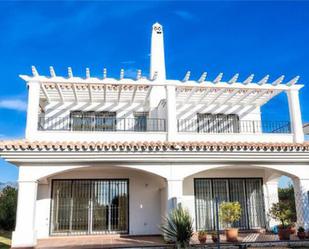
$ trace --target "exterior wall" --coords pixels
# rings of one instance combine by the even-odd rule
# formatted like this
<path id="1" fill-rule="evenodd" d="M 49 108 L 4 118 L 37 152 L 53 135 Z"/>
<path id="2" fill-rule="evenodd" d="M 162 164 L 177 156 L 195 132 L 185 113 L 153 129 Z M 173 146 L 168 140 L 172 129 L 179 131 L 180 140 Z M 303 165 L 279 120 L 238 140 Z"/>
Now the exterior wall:
<path id="1" fill-rule="evenodd" d="M 276 180 L 280 175 L 285 175 L 299 179 L 299 189 L 309 189 L 307 184 L 309 176 L 306 165 L 277 164 L 259 165 L 244 163 L 233 163 L 235 164 L 224 163 L 219 165 L 210 163 L 206 164 L 199 163 L 175 164 L 166 162 L 161 164 L 131 164 L 121 166 L 101 164 L 92 164 L 89 162 L 87 166 L 74 164 L 48 166 L 30 165 L 20 167 L 19 176 L 19 184 L 20 190 L 19 194 L 17 222 L 16 228 L 13 234 L 13 247 L 35 245 L 37 239 L 49 237 L 51 182 L 52 179 L 85 179 L 96 178 L 100 179 L 125 178 L 129 179 L 130 209 L 130 234 L 156 234 L 160 233 L 158 226 L 162 221 L 162 216 L 170 211 L 171 200 L 181 203 L 190 210 L 192 216 L 195 220 L 194 184 L 193 180 L 195 177 L 202 178 L 224 177 L 226 178 L 237 177 L 259 177 L 263 178 L 264 200 L 266 209 L 266 213 L 271 204 L 267 200 L 273 200 L 273 195 L 277 193 L 277 187 Z M 298 209 L 303 213 L 304 207 L 300 206 Z M 38 186 L 38 190 L 36 190 L 37 181 L 39 182 Z M 36 197 L 31 201 L 31 196 Z M 305 197 L 303 203 L 307 203 Z M 31 223 L 32 217 L 35 222 Z M 270 226 L 276 223 L 272 223 L 267 225 Z M 28 222 L 23 218 L 27 217 Z"/>
<path id="2" fill-rule="evenodd" d="M 99 179 L 125 178 L 129 179 L 129 234 L 133 235 L 154 234 L 159 234 L 160 232 L 158 228 L 161 220 L 161 190 L 165 184 L 163 179 L 157 176 L 152 175 L 134 170 L 125 169 L 121 169 L 106 167 L 106 168 L 86 170 L 77 170 L 70 172 L 65 172 L 48 179 L 48 184 L 38 184 L 38 196 L 36 204 L 36 221 L 37 239 L 49 237 L 51 194 L 51 179 Z"/>

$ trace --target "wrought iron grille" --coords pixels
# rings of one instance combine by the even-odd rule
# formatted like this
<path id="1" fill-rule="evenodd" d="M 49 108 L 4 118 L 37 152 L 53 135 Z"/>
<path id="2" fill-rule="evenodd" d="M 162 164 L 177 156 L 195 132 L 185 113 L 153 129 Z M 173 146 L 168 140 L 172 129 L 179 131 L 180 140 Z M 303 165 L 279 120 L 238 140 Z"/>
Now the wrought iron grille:
<path id="1" fill-rule="evenodd" d="M 265 212 L 263 195 L 262 184 L 262 179 L 256 178 L 246 178 L 242 179 L 238 178 L 229 178 L 225 179 L 219 178 L 200 178 L 194 180 L 196 216 L 196 224 L 197 230 L 216 230 L 216 217 L 215 200 L 217 199 L 219 205 L 225 201 L 237 201 L 241 204 L 242 212 L 241 219 L 232 225 L 241 229 L 256 229 L 265 227 Z M 225 226 L 220 220 L 219 225 L 220 230 Z"/>
<path id="2" fill-rule="evenodd" d="M 272 121 L 250 120 L 227 119 L 217 118 L 213 118 L 211 119 L 182 119 L 178 120 L 178 132 L 185 132 L 208 133 L 251 133 L 255 134 L 260 133 L 291 133 L 291 129 L 290 122 L 286 121 Z"/>
<path id="3" fill-rule="evenodd" d="M 99 180 L 53 180 L 52 185 L 51 235 L 68 235 L 114 233 L 128 233 L 128 180 Z"/>
<path id="4" fill-rule="evenodd" d="M 93 117 L 85 117 L 70 116 L 66 117 L 39 117 L 38 124 L 38 130 L 51 131 L 55 130 L 60 131 L 105 131 L 112 132 L 117 131 L 140 132 L 166 132 L 166 124 L 165 119 L 145 118 L 135 117 L 137 118 L 124 118 L 102 117 L 97 116 Z"/>

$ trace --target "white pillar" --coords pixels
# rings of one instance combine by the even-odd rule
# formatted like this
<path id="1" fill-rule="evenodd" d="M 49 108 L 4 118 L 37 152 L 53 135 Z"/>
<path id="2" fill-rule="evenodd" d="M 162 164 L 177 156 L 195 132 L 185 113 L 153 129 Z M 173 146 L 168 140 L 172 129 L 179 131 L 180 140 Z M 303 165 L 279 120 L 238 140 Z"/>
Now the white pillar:
<path id="1" fill-rule="evenodd" d="M 274 179 L 267 181 L 264 185 L 264 197 L 266 216 L 267 228 L 270 229 L 279 223 L 277 221 L 273 219 L 269 216 L 269 211 L 273 204 L 278 202 L 279 200 L 278 191 L 278 187 L 279 179 Z"/>
<path id="2" fill-rule="evenodd" d="M 167 182 L 167 213 L 169 213 L 175 208 L 176 208 L 179 203 L 182 203 L 183 189 L 183 179 L 168 179 Z"/>
<path id="3" fill-rule="evenodd" d="M 289 109 L 290 119 L 292 131 L 294 135 L 294 142 L 297 143 L 302 143 L 304 140 L 304 135 L 302 121 L 300 105 L 299 96 L 299 91 L 298 89 L 290 88 L 290 89 L 286 91 L 288 98 Z"/>
<path id="4" fill-rule="evenodd" d="M 16 225 L 15 230 L 12 235 L 12 248 L 16 247 L 20 248 L 21 247 L 34 247 L 36 244 L 35 218 L 35 211 L 37 195 L 37 181 L 18 181 L 18 201 L 17 206 Z"/>
<path id="5" fill-rule="evenodd" d="M 177 125 L 176 103 L 176 91 L 175 86 L 168 85 L 166 86 L 167 106 L 167 131 L 167 140 L 170 141 L 175 141 L 175 140 L 177 133 L 178 128 Z"/>
<path id="6" fill-rule="evenodd" d="M 35 139 L 35 134 L 38 128 L 38 124 L 39 106 L 40 96 L 40 83 L 38 82 L 28 82 L 28 101 L 27 116 L 26 127 L 26 131 L 25 135 L 26 139 Z"/>
<path id="7" fill-rule="evenodd" d="M 295 201 L 297 216 L 297 226 L 301 226 L 305 228 L 307 231 L 309 228 L 309 179 L 293 179 Z"/>

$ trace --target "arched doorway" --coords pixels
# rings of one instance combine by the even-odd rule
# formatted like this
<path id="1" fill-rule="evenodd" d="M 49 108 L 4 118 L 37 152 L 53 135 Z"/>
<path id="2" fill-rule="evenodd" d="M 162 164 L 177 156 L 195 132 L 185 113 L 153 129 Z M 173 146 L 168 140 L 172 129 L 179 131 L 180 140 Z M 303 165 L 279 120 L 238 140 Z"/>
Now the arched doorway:
<path id="1" fill-rule="evenodd" d="M 161 209 L 162 207 L 161 196 L 162 189 L 165 189 L 166 182 L 163 177 L 141 170 L 113 165 L 99 165 L 88 167 L 80 168 L 58 173 L 47 178 L 38 185 L 37 214 L 38 226 L 40 230 L 38 234 L 39 238 L 51 235 L 80 235 L 103 234 L 130 234 L 134 235 L 153 234 L 158 234 L 161 217 Z M 42 228 L 43 221 L 50 219 L 49 227 Z M 50 208 L 46 209 L 48 204 Z"/>
<path id="2" fill-rule="evenodd" d="M 278 202 L 278 180 L 280 176 L 285 175 L 291 176 L 282 171 L 268 167 L 261 167 L 254 165 L 228 165 L 224 166 L 214 166 L 213 168 L 202 171 L 189 176 L 184 179 L 184 195 L 185 203 L 194 203 L 187 205 L 195 219 L 195 226 L 196 230 L 212 230 L 216 229 L 216 219 L 217 215 L 216 206 L 225 201 L 236 201 L 240 203 L 242 210 L 241 219 L 233 225 L 238 228 L 246 230 L 251 229 L 262 229 L 269 228 L 275 224 L 269 217 L 269 210 L 273 203 Z M 219 227 L 221 230 L 224 226 L 220 221 Z"/>

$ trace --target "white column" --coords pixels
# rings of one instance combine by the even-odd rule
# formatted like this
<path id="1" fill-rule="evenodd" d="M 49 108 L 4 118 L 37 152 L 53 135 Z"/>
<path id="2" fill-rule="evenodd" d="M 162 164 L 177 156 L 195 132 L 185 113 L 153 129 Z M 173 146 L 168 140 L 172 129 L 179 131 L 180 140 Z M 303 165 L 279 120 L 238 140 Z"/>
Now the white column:
<path id="1" fill-rule="evenodd" d="M 306 230 L 309 229 L 309 179 L 293 179 L 295 201 L 297 216 L 297 226 L 301 226 L 305 228 Z"/>
<path id="2" fill-rule="evenodd" d="M 173 209 L 177 207 L 178 204 L 182 202 L 183 190 L 183 179 L 168 179 L 167 182 L 167 213 L 170 213 Z"/>
<path id="3" fill-rule="evenodd" d="M 40 87 L 40 83 L 38 82 L 28 82 L 28 104 L 27 113 L 26 132 L 25 137 L 28 139 L 35 139 L 35 134 L 38 128 L 38 117 L 39 113 Z"/>
<path id="4" fill-rule="evenodd" d="M 176 103 L 176 91 L 175 86 L 168 85 L 166 86 L 167 106 L 167 121 L 166 119 L 167 125 L 167 140 L 170 141 L 175 141 L 175 140 L 177 133 L 178 128 L 177 125 Z"/>
<path id="5" fill-rule="evenodd" d="M 302 121 L 300 105 L 299 96 L 299 91 L 298 89 L 290 88 L 290 89 L 286 91 L 288 98 L 289 109 L 290 119 L 292 131 L 294 135 L 294 142 L 298 143 L 302 143 L 304 141 L 304 137 Z"/>
<path id="6" fill-rule="evenodd" d="M 269 229 L 270 229 L 279 223 L 275 220 L 268 216 L 270 208 L 271 208 L 273 204 L 278 202 L 279 200 L 278 191 L 278 187 L 279 179 L 274 179 L 267 181 L 264 185 L 264 200 L 265 204 L 266 218 L 267 216 L 266 222 L 268 222 L 267 227 Z"/>
<path id="7" fill-rule="evenodd" d="M 17 247 L 34 247 L 36 244 L 35 218 L 35 212 L 37 193 L 37 181 L 18 181 L 18 199 L 17 208 L 16 225 L 15 230 L 12 235 L 12 248 Z"/>

